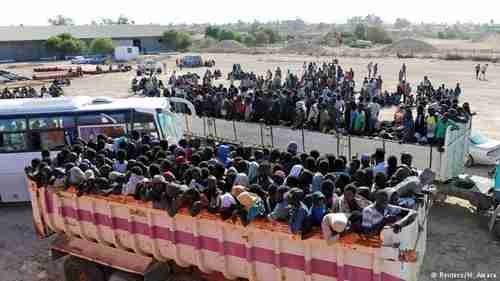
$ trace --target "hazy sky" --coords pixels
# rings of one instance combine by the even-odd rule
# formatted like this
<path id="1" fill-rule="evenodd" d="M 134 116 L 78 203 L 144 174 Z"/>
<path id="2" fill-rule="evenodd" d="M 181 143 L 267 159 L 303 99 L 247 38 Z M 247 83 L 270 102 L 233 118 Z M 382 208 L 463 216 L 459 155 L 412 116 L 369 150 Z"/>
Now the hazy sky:
<path id="1" fill-rule="evenodd" d="M 301 18 L 308 22 L 345 22 L 348 17 L 373 13 L 381 17 L 387 22 L 392 22 L 398 17 L 405 17 L 414 22 L 444 22 L 453 23 L 457 21 L 466 22 L 470 21 L 479 22 L 486 22 L 491 19 L 500 24 L 500 0 L 467 1 L 463 0 L 416 0 L 412 1 L 378 0 L 291 0 L 287 1 L 275 0 L 167 0 L 160 1 L 104 0 L 69 1 L 65 0 L 24 0 L 17 1 L 3 0 L 9 3 L 4 3 L 0 20 L 0 25 L 46 25 L 49 17 L 60 14 L 73 18 L 77 24 L 87 24 L 94 20 L 102 18 L 115 18 L 122 14 L 129 16 L 139 24 L 158 23 L 162 24 L 175 23 L 219 23 L 234 22 L 240 19 L 247 21 L 259 20 L 263 21 Z"/>

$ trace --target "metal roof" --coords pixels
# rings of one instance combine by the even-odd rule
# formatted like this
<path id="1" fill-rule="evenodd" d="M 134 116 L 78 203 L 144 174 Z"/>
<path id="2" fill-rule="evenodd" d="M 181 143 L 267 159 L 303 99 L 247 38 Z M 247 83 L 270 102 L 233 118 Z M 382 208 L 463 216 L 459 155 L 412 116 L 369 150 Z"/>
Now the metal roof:
<path id="1" fill-rule="evenodd" d="M 92 25 L 70 26 L 0 26 L 0 42 L 25 41 L 46 41 L 49 37 L 58 35 L 62 33 L 69 33 L 75 37 L 80 39 L 109 38 L 117 39 L 122 38 L 158 37 L 160 36 L 166 31 L 170 29 L 170 27 L 163 25 L 149 25 Z"/>
<path id="2" fill-rule="evenodd" d="M 0 100 L 0 116 L 9 115 L 20 115 L 33 114 L 54 113 L 77 112 L 88 111 L 104 111 L 111 110 L 134 109 L 150 111 L 157 109 L 169 110 L 169 103 L 167 98 L 120 98 L 98 97 L 76 96 L 74 97 L 44 98 L 24 99 L 16 99 Z"/>

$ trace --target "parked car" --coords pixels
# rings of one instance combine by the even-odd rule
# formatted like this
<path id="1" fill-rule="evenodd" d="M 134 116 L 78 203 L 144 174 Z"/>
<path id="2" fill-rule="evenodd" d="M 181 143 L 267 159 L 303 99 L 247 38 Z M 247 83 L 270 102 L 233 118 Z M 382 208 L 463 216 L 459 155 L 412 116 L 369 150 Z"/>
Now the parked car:
<path id="1" fill-rule="evenodd" d="M 71 64 L 85 64 L 87 63 L 87 59 L 83 56 L 76 56 L 71 60 Z"/>
<path id="2" fill-rule="evenodd" d="M 91 57 L 87 58 L 87 64 L 91 64 L 96 65 L 105 64 L 107 58 L 104 56 L 93 56 L 95 57 Z"/>
<path id="3" fill-rule="evenodd" d="M 349 44 L 350 47 L 355 48 L 369 48 L 373 47 L 373 43 L 371 41 L 363 40 L 356 40 Z"/>
<path id="4" fill-rule="evenodd" d="M 494 140 L 487 137 L 482 134 L 478 133 L 472 133 L 469 139 L 469 153 L 468 153 L 465 165 L 468 167 L 475 165 L 495 165 L 500 159 L 500 141 Z"/>
<path id="5" fill-rule="evenodd" d="M 184 56 L 181 61 L 182 61 L 182 66 L 185 67 L 199 67 L 203 66 L 203 61 L 202 57 L 198 55 L 193 55 L 195 56 Z"/>

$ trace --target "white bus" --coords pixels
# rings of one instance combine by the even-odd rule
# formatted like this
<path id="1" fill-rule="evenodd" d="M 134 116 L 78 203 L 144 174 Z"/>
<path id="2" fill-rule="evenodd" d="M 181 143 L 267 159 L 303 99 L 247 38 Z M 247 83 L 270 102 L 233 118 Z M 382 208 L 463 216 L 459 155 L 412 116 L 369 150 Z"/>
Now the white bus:
<path id="1" fill-rule="evenodd" d="M 79 138 L 85 140 L 93 139 L 100 134 L 104 134 L 110 137 L 118 137 L 129 134 L 132 130 L 145 134 L 149 134 L 160 139 L 166 139 L 173 142 L 178 140 L 183 134 L 180 116 L 171 112 L 169 100 L 165 98 L 132 98 L 124 99 L 77 97 L 64 97 L 48 99 L 16 99 L 0 101 L 0 203 L 30 201 L 29 194 L 26 188 L 27 184 L 24 168 L 32 159 L 41 157 L 40 151 L 47 149 L 52 152 L 60 151 L 64 146 L 72 144 Z M 177 102 L 185 103 L 194 113 L 194 106 L 186 100 L 176 99 Z"/>

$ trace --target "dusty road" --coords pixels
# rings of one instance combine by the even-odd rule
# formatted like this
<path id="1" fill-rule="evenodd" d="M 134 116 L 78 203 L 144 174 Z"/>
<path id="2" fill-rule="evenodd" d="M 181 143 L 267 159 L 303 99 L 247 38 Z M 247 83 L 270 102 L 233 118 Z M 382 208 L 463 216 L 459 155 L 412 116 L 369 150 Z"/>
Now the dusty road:
<path id="1" fill-rule="evenodd" d="M 498 266 L 500 259 L 500 243 L 488 233 L 482 218 L 470 211 L 467 204 L 461 200 L 450 198 L 445 204 L 437 205 L 432 209 L 428 235 L 427 250 L 420 280 L 425 281 L 438 280 L 431 277 L 431 273 L 448 272 L 470 272 L 495 273 L 500 281 L 500 270 Z M 476 81 L 473 77 L 473 67 L 476 63 L 468 61 L 455 62 L 432 60 L 400 60 L 389 58 L 373 60 L 379 63 L 379 68 L 384 80 L 384 87 L 394 88 L 396 84 L 396 75 L 403 61 L 408 65 L 409 80 L 414 84 L 427 74 L 434 83 L 445 83 L 450 87 L 460 81 L 464 92 L 463 101 L 471 101 L 472 109 L 479 114 L 474 120 L 474 129 L 483 132 L 492 137 L 500 139 L 500 116 L 497 112 L 500 107 L 499 91 L 500 87 L 500 73 L 498 65 L 490 65 L 488 76 L 489 81 Z M 32 227 L 31 211 L 29 207 L 1 207 L 0 212 L 0 222 L 3 231 L 0 237 L 0 281 L 57 281 L 61 280 L 61 263 L 53 263 L 48 260 L 48 241 L 38 239 Z M 328 58 L 314 58 L 301 56 L 216 54 L 203 56 L 216 59 L 217 67 L 222 70 L 225 77 L 235 61 L 240 63 L 244 70 L 260 73 L 279 65 L 283 70 L 300 71 L 303 61 L 308 60 L 322 61 Z M 128 89 L 134 72 L 105 75 L 90 76 L 72 81 L 72 86 L 65 88 L 67 95 L 114 96 L 125 97 L 130 95 Z M 366 71 L 366 65 L 371 59 L 353 58 L 341 58 L 342 65 L 353 68 L 358 81 Z M 31 68 L 20 68 L 11 70 L 22 74 L 31 75 Z M 485 175 L 485 169 L 472 169 L 473 174 Z M 166 61 L 168 67 L 175 65 L 175 57 Z M 186 70 L 182 72 L 193 71 L 203 74 L 204 68 Z M 491 278 L 474 280 L 493 280 Z M 445 280 L 461 280 L 451 278 Z"/>

